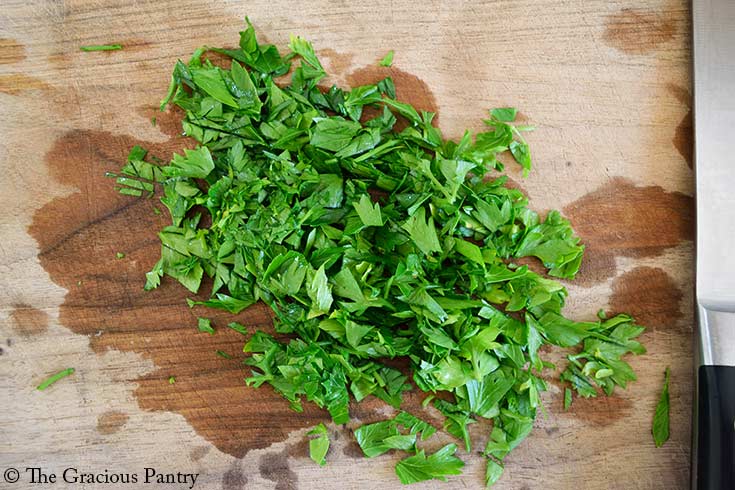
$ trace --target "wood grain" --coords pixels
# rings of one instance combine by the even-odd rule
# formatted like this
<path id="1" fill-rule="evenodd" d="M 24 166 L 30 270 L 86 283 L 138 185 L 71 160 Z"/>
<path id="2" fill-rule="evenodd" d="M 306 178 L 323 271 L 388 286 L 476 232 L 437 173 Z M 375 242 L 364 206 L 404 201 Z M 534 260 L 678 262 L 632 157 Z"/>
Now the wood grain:
<path id="1" fill-rule="evenodd" d="M 307 428 L 328 417 L 309 403 L 299 415 L 269 389 L 247 389 L 242 381 L 248 372 L 238 363 L 244 337 L 223 327 L 213 336 L 195 332 L 197 311 L 185 307 L 186 292 L 170 282 L 151 294 L 141 291 L 142 275 L 155 262 L 158 251 L 156 231 L 165 221 L 153 212 L 156 202 L 119 197 L 103 172 L 117 169 L 131 146 L 140 143 L 162 158 L 192 143 L 181 137 L 177 113 L 156 114 L 154 109 L 164 92 L 172 64 L 202 44 L 232 46 L 247 14 L 263 37 L 283 47 L 292 33 L 311 39 L 330 73 L 330 81 L 343 85 L 365 83 L 389 72 L 395 80 L 399 98 L 438 113 L 438 126 L 450 138 L 479 127 L 488 107 L 514 105 L 537 130 L 529 135 L 536 168 L 527 180 L 511 169 L 511 178 L 527 192 L 535 209 L 563 208 L 589 248 L 581 280 L 570 285 L 569 315 L 589 319 L 599 309 L 633 312 L 651 328 L 642 336 L 649 353 L 632 361 L 640 380 L 612 397 L 576 402 L 568 413 L 561 410 L 562 389 L 554 383 L 543 397 L 549 416 L 539 418 L 535 432 L 507 460 L 506 473 L 496 488 L 529 489 L 687 488 L 690 432 L 693 276 L 689 10 L 687 1 L 530 0 L 483 2 L 302 2 L 298 8 L 282 0 L 235 2 L 81 0 L 26 2 L 7 0 L 0 14 L 0 155 L 2 216 L 0 312 L 0 468 L 36 464 L 57 471 L 76 465 L 91 471 L 142 471 L 142 467 L 201 473 L 196 489 L 399 488 L 393 470 L 394 454 L 370 460 L 359 457 L 349 431 L 358 423 L 387 417 L 391 412 L 375 399 L 350 407 L 356 422 L 345 428 L 329 427 L 333 445 L 325 469 L 310 463 L 304 441 Z M 672 439 L 656 450 L 649 431 L 664 367 L 672 366 Z M 482 488 L 484 468 L 481 456 L 463 453 L 467 471 L 444 484 L 422 483 L 411 488 Z M 259 305 L 237 317 L 250 328 L 270 329 L 270 313 Z M 73 365 L 77 373 L 40 394 L 32 388 L 47 375 Z M 122 52 L 81 53 L 79 45 L 122 42 Z M 437 424 L 441 419 L 435 411 L 419 412 L 420 396 L 412 394 L 406 406 Z M 378 68 L 375 63 L 390 49 L 396 50 L 393 69 Z M 478 447 L 485 443 L 487 425 L 473 427 Z M 232 318 L 219 314 L 213 321 L 221 328 Z M 215 355 L 216 349 L 235 356 L 230 362 Z"/>

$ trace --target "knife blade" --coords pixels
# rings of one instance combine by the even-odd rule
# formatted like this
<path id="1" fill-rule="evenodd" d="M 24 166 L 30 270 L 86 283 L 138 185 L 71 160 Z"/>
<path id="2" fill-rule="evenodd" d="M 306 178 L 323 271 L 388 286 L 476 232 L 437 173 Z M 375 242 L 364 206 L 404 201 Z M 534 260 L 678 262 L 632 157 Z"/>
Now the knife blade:
<path id="1" fill-rule="evenodd" d="M 696 393 L 694 408 L 692 466 L 692 487 L 701 490 L 735 489 L 735 0 L 693 0 L 694 93 L 695 157 L 697 221 L 696 293 L 698 326 Z"/>

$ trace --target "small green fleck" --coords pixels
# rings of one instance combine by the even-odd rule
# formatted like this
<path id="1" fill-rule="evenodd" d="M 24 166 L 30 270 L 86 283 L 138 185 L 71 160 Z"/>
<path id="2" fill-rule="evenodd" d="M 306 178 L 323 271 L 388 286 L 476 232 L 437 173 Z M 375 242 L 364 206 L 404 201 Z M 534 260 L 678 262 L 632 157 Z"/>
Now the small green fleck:
<path id="1" fill-rule="evenodd" d="M 572 393 L 571 389 L 567 387 L 566 389 L 565 387 L 564 398 L 563 407 L 566 412 L 572 404 Z"/>
<path id="2" fill-rule="evenodd" d="M 116 254 L 116 258 L 118 259 L 122 259 L 125 258 L 125 254 L 121 252 L 117 252 Z"/>
<path id="3" fill-rule="evenodd" d="M 198 322 L 197 326 L 199 331 L 211 334 L 215 334 L 215 331 L 211 324 L 211 320 L 207 318 L 200 318 L 202 317 L 198 318 Z"/>
<path id="4" fill-rule="evenodd" d="M 153 210 L 154 214 L 159 215 L 163 214 L 162 213 L 160 209 L 156 207 L 153 207 Z"/>
<path id="5" fill-rule="evenodd" d="M 219 356 L 225 359 L 232 359 L 232 356 L 231 356 L 223 351 L 217 349 L 216 354 Z"/>
<path id="6" fill-rule="evenodd" d="M 155 127 L 157 123 L 157 119 L 155 116 L 151 118 L 151 122 L 152 126 L 154 126 Z"/>
<path id="7" fill-rule="evenodd" d="M 37 386 L 37 390 L 42 391 L 61 379 L 71 375 L 75 372 L 75 368 L 68 368 L 53 375 L 49 377 L 43 381 Z"/>
<path id="8" fill-rule="evenodd" d="M 77 286 L 81 286 L 82 285 L 82 281 L 80 280 L 78 281 L 77 282 Z"/>
<path id="9" fill-rule="evenodd" d="M 173 385 L 176 381 L 176 380 L 174 376 L 170 376 L 168 380 L 169 384 Z"/>
<path id="10" fill-rule="evenodd" d="M 124 47 L 120 44 L 110 44 L 108 45 L 96 45 L 80 46 L 80 50 L 84 52 L 105 51 L 109 51 L 120 50 Z"/>
<path id="11" fill-rule="evenodd" d="M 391 50 L 380 60 L 379 65 L 385 67 L 389 67 L 392 65 L 394 54 L 394 50 Z"/>

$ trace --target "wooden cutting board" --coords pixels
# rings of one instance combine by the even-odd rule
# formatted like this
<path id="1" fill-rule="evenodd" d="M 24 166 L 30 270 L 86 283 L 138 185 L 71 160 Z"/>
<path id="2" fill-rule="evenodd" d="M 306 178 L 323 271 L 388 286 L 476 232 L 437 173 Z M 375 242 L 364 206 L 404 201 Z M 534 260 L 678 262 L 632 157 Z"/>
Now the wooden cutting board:
<path id="1" fill-rule="evenodd" d="M 511 177 L 528 193 L 535 210 L 563 209 L 589 248 L 580 279 L 570 284 L 569 315 L 588 320 L 599 309 L 631 312 L 649 329 L 642 337 L 649 353 L 631 360 L 640 380 L 609 398 L 576 401 L 569 413 L 561 410 L 563 389 L 552 382 L 533 434 L 507 459 L 506 473 L 497 488 L 528 489 L 687 488 L 689 472 L 693 302 L 693 177 L 691 155 L 690 15 L 686 1 L 526 0 L 487 2 L 291 2 L 276 0 L 245 2 L 71 0 L 66 2 L 5 0 L 0 13 L 0 198 L 2 205 L 0 255 L 0 470 L 37 466 L 60 475 L 69 466 L 84 472 L 143 473 L 146 466 L 160 473 L 199 473 L 195 488 L 308 489 L 399 488 L 392 468 L 399 455 L 362 459 L 349 431 L 358 423 L 382 419 L 393 413 L 373 399 L 352 407 L 355 425 L 329 428 L 333 443 L 326 468 L 319 468 L 308 459 L 305 431 L 328 417 L 310 404 L 298 415 L 269 388 L 255 390 L 243 386 L 242 335 L 221 328 L 215 336 L 195 332 L 197 311 L 185 307 L 185 290 L 169 281 L 153 293 L 142 292 L 143 275 L 158 258 L 157 230 L 166 220 L 153 212 L 160 203 L 117 196 L 104 172 L 118 169 L 132 144 L 141 144 L 163 159 L 190 142 L 180 137 L 179 115 L 154 111 L 166 88 L 173 63 L 201 45 L 234 46 L 247 14 L 262 38 L 284 47 L 293 33 L 311 40 L 336 84 L 349 85 L 393 76 L 400 99 L 439 113 L 439 125 L 446 136 L 459 137 L 465 128 L 478 129 L 489 107 L 514 105 L 537 130 L 529 136 L 536 169 L 525 181 L 511 168 Z M 671 441 L 657 450 L 650 435 L 651 420 L 666 366 L 671 366 Z M 429 482 L 411 488 L 482 488 L 485 464 L 479 454 L 462 454 L 467 470 L 447 483 Z M 266 307 L 254 306 L 237 318 L 252 330 L 270 327 L 270 316 Z M 72 365 L 78 372 L 42 393 L 33 388 L 45 376 Z M 78 46 L 122 42 L 124 51 L 82 54 Z M 419 396 L 411 395 L 406 406 L 439 425 L 437 412 L 418 408 Z M 393 69 L 377 68 L 378 61 L 390 48 L 396 51 Z M 488 425 L 475 425 L 476 447 L 484 446 Z M 30 488 L 27 473 L 11 488 Z M 183 488 L 187 485 L 152 484 L 144 488 Z M 218 314 L 214 323 L 223 326 L 231 318 Z M 233 356 L 229 361 L 214 354 L 218 349 Z"/>

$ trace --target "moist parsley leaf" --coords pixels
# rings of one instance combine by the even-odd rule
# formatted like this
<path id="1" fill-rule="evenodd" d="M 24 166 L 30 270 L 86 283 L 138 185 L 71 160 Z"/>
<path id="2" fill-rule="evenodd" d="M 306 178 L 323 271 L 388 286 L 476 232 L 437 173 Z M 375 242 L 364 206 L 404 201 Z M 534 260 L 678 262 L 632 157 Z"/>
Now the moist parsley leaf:
<path id="1" fill-rule="evenodd" d="M 320 423 L 306 434 L 310 436 L 316 436 L 309 439 L 309 454 L 311 459 L 320 466 L 326 465 L 326 455 L 330 447 L 330 443 L 327 430 L 324 424 Z"/>
<path id="2" fill-rule="evenodd" d="M 207 318 L 200 318 L 202 317 L 198 318 L 198 323 L 197 327 L 200 332 L 205 332 L 211 334 L 215 334 L 215 331 L 211 324 L 211 320 Z"/>
<path id="3" fill-rule="evenodd" d="M 390 50 L 379 62 L 379 66 L 388 67 L 392 65 L 394 54 L 394 50 Z"/>
<path id="4" fill-rule="evenodd" d="M 669 408 L 670 404 L 669 393 L 669 389 L 670 369 L 667 367 L 665 371 L 665 378 L 659 401 L 658 401 L 653 419 L 652 430 L 653 437 L 656 447 L 661 447 L 669 438 Z"/>
<path id="5" fill-rule="evenodd" d="M 371 457 L 393 450 L 413 453 L 395 468 L 405 483 L 456 474 L 463 468 L 453 443 L 429 456 L 418 446 L 436 430 L 430 424 L 400 410 L 404 393 L 417 387 L 443 416 L 443 429 L 473 452 L 469 427 L 483 419 L 493 421 L 484 456 L 488 458 L 487 486 L 499 479 L 506 456 L 526 438 L 533 428 L 551 364 L 544 360 L 547 345 L 570 349 L 561 377 L 565 384 L 564 405 L 568 409 L 574 391 L 583 398 L 610 394 L 636 379 L 627 356 L 646 352 L 637 339 L 644 329 L 626 314 L 580 322 L 564 315 L 568 290 L 558 279 L 573 280 L 580 267 L 585 248 L 567 220 L 556 210 L 543 216 L 532 210 L 522 191 L 508 187 L 503 164 L 510 155 L 526 174 L 532 167 L 532 154 L 522 133 L 533 128 L 516 124 L 516 108 L 492 109 L 481 132 L 465 131 L 458 140 L 444 139 L 433 114 L 405 103 L 391 78 L 351 88 L 321 85 L 327 75 L 311 43 L 294 35 L 284 53 L 274 44 L 260 43 L 248 18 L 235 48 L 198 48 L 187 61 L 176 61 L 161 107 L 175 106 L 183 113 L 182 132 L 195 143 L 165 163 L 136 145 L 118 173 L 109 173 L 120 193 L 134 197 L 157 197 L 168 211 L 171 223 L 158 231 L 162 255 L 145 277 L 145 291 L 177 282 L 198 299 L 186 299 L 190 307 L 217 308 L 236 315 L 257 302 L 271 308 L 274 332 L 250 331 L 235 321 L 227 326 L 245 335 L 244 360 L 250 371 L 245 383 L 257 387 L 268 384 L 298 412 L 306 401 L 325 409 L 337 425 L 350 421 L 349 404 L 373 396 L 400 411 L 394 419 L 360 426 L 354 434 L 365 455 Z M 321 464 L 328 449 L 327 429 L 317 428 L 310 443 L 312 458 Z M 198 318 L 199 331 L 214 333 L 210 320 Z M 519 259 L 540 261 L 541 272 L 520 263 Z M 391 65 L 392 50 L 381 63 Z"/>
<path id="6" fill-rule="evenodd" d="M 456 444 L 448 444 L 434 453 L 426 456 L 424 450 L 420 450 L 417 454 L 404 459 L 397 463 L 395 470 L 402 484 L 409 484 L 427 480 L 436 479 L 446 482 L 446 476 L 461 474 L 461 470 L 464 466 L 464 462 L 454 455 L 457 449 Z"/>

